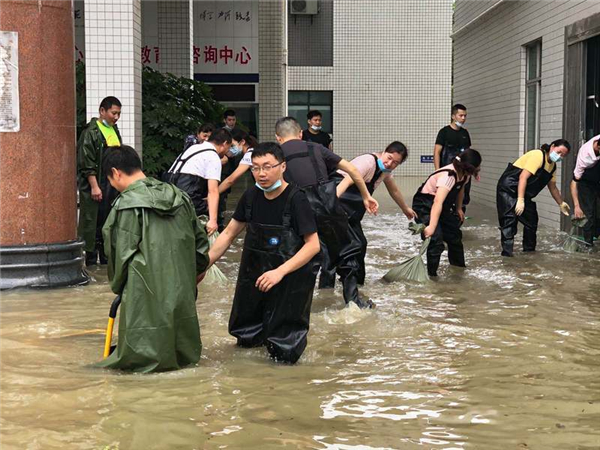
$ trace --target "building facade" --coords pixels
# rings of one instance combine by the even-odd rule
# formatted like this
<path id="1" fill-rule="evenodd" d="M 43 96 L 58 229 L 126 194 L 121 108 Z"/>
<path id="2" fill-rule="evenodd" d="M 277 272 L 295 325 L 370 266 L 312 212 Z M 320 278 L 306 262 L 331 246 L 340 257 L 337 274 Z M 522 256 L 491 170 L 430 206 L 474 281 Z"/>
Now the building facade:
<path id="1" fill-rule="evenodd" d="M 411 155 L 399 175 L 423 176 L 432 170 L 431 156 L 437 131 L 448 122 L 451 103 L 452 0 L 383 0 L 376 2 L 358 2 L 351 0 L 318 0 L 299 2 L 279 0 L 195 1 L 86 0 L 75 2 L 76 58 L 85 60 L 88 89 L 87 104 L 88 118 L 95 114 L 99 101 L 106 95 L 115 95 L 124 100 L 122 129 L 125 140 L 141 149 L 141 67 L 148 65 L 158 70 L 201 80 L 212 87 L 215 97 L 223 104 L 236 110 L 239 119 L 263 140 L 274 140 L 274 123 L 280 116 L 293 115 L 305 126 L 308 109 L 320 109 L 324 115 L 324 130 L 332 134 L 334 151 L 348 159 L 366 152 L 380 151 L 393 140 L 402 140 L 408 147 Z"/>
<path id="2" fill-rule="evenodd" d="M 466 105 L 469 113 L 467 126 L 472 137 L 473 146 L 481 151 L 484 159 L 481 182 L 475 185 L 472 196 L 478 201 L 494 207 L 496 183 L 506 166 L 526 151 L 559 138 L 567 138 L 574 149 L 559 168 L 557 183 L 562 194 L 570 201 L 569 186 L 578 148 L 584 141 L 600 133 L 600 3 L 596 1 L 552 1 L 456 0 L 453 29 L 454 55 L 453 67 L 454 83 L 454 99 Z M 558 208 L 546 189 L 538 198 L 537 203 L 541 223 L 555 227 L 560 226 L 561 218 Z"/>

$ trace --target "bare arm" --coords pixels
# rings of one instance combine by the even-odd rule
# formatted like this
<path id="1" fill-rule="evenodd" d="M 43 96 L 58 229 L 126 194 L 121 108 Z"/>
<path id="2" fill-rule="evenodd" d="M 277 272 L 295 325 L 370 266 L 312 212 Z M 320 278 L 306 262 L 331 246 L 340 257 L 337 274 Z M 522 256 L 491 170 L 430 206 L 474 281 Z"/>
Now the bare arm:
<path id="1" fill-rule="evenodd" d="M 356 167 L 346 160 L 342 159 L 338 164 L 338 169 L 342 170 L 348 174 L 356 185 L 360 192 L 367 211 L 372 214 L 376 214 L 378 209 L 378 203 L 370 194 L 362 177 L 360 173 Z"/>
<path id="2" fill-rule="evenodd" d="M 434 203 L 431 210 L 430 215 L 430 220 L 429 224 L 424 231 L 425 238 L 432 236 L 438 226 L 439 218 L 441 214 L 444 202 L 446 198 L 450 191 L 448 188 L 443 187 L 439 187 L 435 196 Z"/>
<path id="3" fill-rule="evenodd" d="M 548 185 L 548 188 L 551 194 L 551 195 L 555 201 L 559 206 L 563 203 L 563 200 L 559 191 L 556 185 L 555 181 L 550 181 Z"/>
<path id="4" fill-rule="evenodd" d="M 585 215 L 581 208 L 578 197 L 578 188 L 577 181 L 573 180 L 572 180 L 570 185 L 571 193 L 573 201 L 574 209 L 574 214 L 576 218 L 583 218 Z"/>
<path id="5" fill-rule="evenodd" d="M 209 267 L 222 257 L 225 252 L 230 246 L 235 238 L 243 231 L 246 225 L 244 222 L 240 222 L 234 219 L 232 219 L 224 230 L 215 241 L 209 251 Z"/>
<path id="6" fill-rule="evenodd" d="M 434 147 L 434 164 L 435 170 L 438 170 L 441 166 L 441 155 L 443 147 L 439 144 L 435 144 Z"/>
<path id="7" fill-rule="evenodd" d="M 266 272 L 257 279 L 256 286 L 261 292 L 267 292 L 282 280 L 287 275 L 297 270 L 309 262 L 320 250 L 320 246 L 317 232 L 305 235 L 304 236 L 304 241 L 305 243 L 299 251 L 291 258 L 283 264 L 273 270 Z"/>
<path id="8" fill-rule="evenodd" d="M 525 169 L 524 168 L 521 172 L 519 179 L 517 192 L 518 194 L 518 198 L 525 198 L 525 195 L 527 183 L 529 177 L 532 176 L 531 172 Z"/>
<path id="9" fill-rule="evenodd" d="M 234 172 L 221 183 L 218 188 L 219 194 L 222 194 L 234 185 L 239 178 L 245 173 L 246 173 L 251 166 L 243 165 L 239 165 Z"/>
<path id="10" fill-rule="evenodd" d="M 342 196 L 347 189 L 354 184 L 354 182 L 349 176 L 345 176 L 343 180 L 339 183 L 336 189 L 337 196 L 338 198 Z"/>
<path id="11" fill-rule="evenodd" d="M 208 191 L 207 200 L 208 206 L 209 220 L 206 226 L 208 235 L 212 235 L 218 228 L 217 221 L 218 212 L 219 196 L 218 181 L 213 179 L 208 179 Z"/>
<path id="12" fill-rule="evenodd" d="M 392 198 L 409 220 L 410 220 L 418 216 L 416 214 L 406 203 L 400 190 L 392 177 L 385 177 L 383 181 L 385 185 L 388 192 Z"/>

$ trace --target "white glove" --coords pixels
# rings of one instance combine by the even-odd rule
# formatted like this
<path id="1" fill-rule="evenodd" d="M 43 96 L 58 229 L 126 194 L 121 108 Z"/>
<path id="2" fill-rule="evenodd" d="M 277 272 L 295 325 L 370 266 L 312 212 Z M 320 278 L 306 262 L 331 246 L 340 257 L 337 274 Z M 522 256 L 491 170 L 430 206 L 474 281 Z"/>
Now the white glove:
<path id="1" fill-rule="evenodd" d="M 525 208 L 525 202 L 524 198 L 518 198 L 517 203 L 515 208 L 515 212 L 517 216 L 519 216 L 524 212 Z"/>
<path id="2" fill-rule="evenodd" d="M 559 206 L 560 210 L 563 215 L 568 216 L 570 215 L 570 207 L 567 203 L 563 201 Z"/>

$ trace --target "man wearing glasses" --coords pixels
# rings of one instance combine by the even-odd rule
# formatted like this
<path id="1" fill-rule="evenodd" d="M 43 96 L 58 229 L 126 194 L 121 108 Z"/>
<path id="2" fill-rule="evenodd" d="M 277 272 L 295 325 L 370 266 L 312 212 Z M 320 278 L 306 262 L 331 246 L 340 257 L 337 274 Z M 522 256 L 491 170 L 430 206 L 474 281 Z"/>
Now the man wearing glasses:
<path id="1" fill-rule="evenodd" d="M 237 345 L 244 347 L 266 346 L 270 356 L 278 362 L 295 363 L 300 357 L 306 347 L 310 313 L 316 274 L 313 260 L 320 250 L 317 228 L 313 212 L 305 194 L 295 186 L 288 184 L 283 177 L 286 168 L 282 148 L 277 143 L 261 143 L 253 149 L 251 171 L 257 183 L 243 194 L 229 224 L 215 242 L 209 252 L 211 266 L 220 258 L 239 234 L 246 228 L 246 234 L 229 324 L 229 333 L 237 338 Z"/>

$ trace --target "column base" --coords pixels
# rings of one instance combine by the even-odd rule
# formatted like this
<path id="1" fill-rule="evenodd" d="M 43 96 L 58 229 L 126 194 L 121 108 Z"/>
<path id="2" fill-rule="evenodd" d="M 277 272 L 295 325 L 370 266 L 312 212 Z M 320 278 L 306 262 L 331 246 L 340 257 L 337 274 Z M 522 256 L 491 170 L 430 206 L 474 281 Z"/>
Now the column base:
<path id="1" fill-rule="evenodd" d="M 47 288 L 88 284 L 90 279 L 84 270 L 84 259 L 82 253 L 83 241 L 77 240 L 59 243 L 16 246 L 0 246 L 0 290 L 19 288 Z"/>

